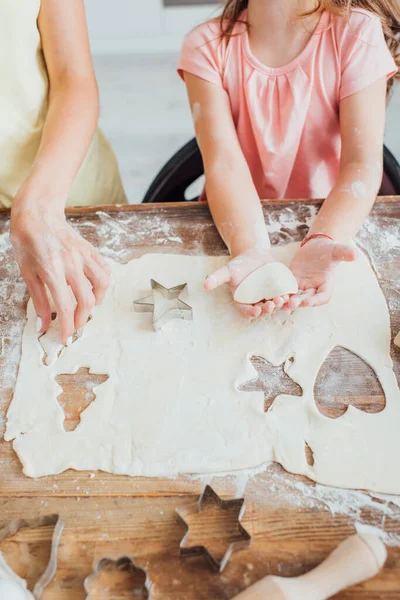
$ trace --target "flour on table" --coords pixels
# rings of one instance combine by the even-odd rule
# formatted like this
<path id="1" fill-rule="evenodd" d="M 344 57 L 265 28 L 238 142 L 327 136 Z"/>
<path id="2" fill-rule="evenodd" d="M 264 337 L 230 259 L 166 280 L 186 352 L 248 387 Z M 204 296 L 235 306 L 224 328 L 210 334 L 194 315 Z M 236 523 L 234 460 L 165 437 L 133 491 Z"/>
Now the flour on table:
<path id="1" fill-rule="evenodd" d="M 223 287 L 212 293 L 204 292 L 204 277 L 226 263 L 227 257 L 184 256 L 162 254 L 144 256 L 125 265 L 113 263 L 113 282 L 103 305 L 96 307 L 81 336 L 47 367 L 42 360 L 43 350 L 37 338 L 35 312 L 31 302 L 28 306 L 28 319 L 23 338 L 22 357 L 14 398 L 8 413 L 6 440 L 12 440 L 27 476 L 36 477 L 58 473 L 70 468 L 93 471 L 98 469 L 121 474 L 170 477 L 179 474 L 224 473 L 259 467 L 273 459 L 289 471 L 305 475 L 318 482 L 340 487 L 361 488 L 392 494 L 400 493 L 400 437 L 397 432 L 400 419 L 400 394 L 390 358 L 390 321 L 385 299 L 366 257 L 338 266 L 335 292 L 331 304 L 316 308 L 302 308 L 291 314 L 282 312 L 251 323 L 241 318 L 234 307 L 229 290 Z M 368 414 L 351 406 L 341 418 L 333 419 L 323 416 L 316 408 L 312 391 L 321 366 L 335 346 L 344 347 L 359 356 L 374 369 L 386 396 L 386 408 L 378 414 Z M 150 314 L 135 313 L 132 301 L 150 293 L 151 277 L 168 287 L 188 282 L 188 302 L 193 308 L 194 321 L 173 321 L 158 333 L 153 331 Z M 81 422 L 73 432 L 65 432 L 63 425 L 64 414 L 56 399 L 62 391 L 56 381 L 57 375 L 75 373 L 82 367 L 90 368 L 92 373 L 109 375 L 109 379 L 94 389 L 96 398 L 81 415 Z M 257 375 L 249 360 L 252 355 L 260 356 L 277 366 L 292 358 L 288 374 L 303 390 L 303 396 L 280 395 L 265 414 L 263 392 L 239 391 L 238 386 Z M 275 247 L 276 258 L 288 264 L 298 245 Z M 304 450 L 306 442 L 314 453 L 314 466 L 308 465 Z"/>

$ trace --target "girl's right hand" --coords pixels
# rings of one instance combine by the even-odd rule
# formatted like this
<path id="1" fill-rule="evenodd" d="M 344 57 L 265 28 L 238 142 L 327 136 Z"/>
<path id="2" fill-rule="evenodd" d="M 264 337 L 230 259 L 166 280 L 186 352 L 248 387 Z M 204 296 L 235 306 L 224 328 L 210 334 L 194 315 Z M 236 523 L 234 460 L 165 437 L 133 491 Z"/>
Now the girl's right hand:
<path id="1" fill-rule="evenodd" d="M 251 273 L 263 265 L 270 262 L 276 262 L 276 260 L 272 255 L 270 250 L 262 251 L 253 248 L 240 255 L 235 257 L 225 265 L 213 273 L 207 276 L 205 283 L 205 289 L 210 292 L 225 283 L 229 284 L 233 294 L 242 281 Z M 281 309 L 288 301 L 290 295 L 286 295 L 262 302 L 252 305 L 235 303 L 242 316 L 252 319 L 265 315 L 271 314 L 276 310 Z"/>
<path id="2" fill-rule="evenodd" d="M 41 320 L 41 332 L 47 331 L 51 321 L 51 308 L 47 290 L 50 292 L 59 319 L 61 340 L 65 344 L 75 330 L 85 326 L 94 305 L 102 302 L 110 282 L 111 268 L 94 247 L 84 239 L 67 223 L 62 209 L 48 206 L 42 212 L 38 206 L 30 207 L 22 202 L 14 202 L 11 217 L 10 234 L 22 275 L 30 293 L 38 316 Z"/>

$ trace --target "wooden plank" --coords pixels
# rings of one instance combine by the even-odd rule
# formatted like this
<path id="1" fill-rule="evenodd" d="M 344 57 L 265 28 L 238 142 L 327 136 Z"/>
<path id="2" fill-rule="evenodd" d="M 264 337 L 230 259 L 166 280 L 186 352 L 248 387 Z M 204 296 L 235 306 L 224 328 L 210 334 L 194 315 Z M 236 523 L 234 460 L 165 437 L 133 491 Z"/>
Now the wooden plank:
<path id="1" fill-rule="evenodd" d="M 60 551 L 60 566 L 54 583 L 43 599 L 85 598 L 82 583 L 91 570 L 94 561 L 105 556 L 116 558 L 126 553 L 148 569 L 155 584 L 155 600 L 227 599 L 261 577 L 271 573 L 294 576 L 308 570 L 324 559 L 337 544 L 355 531 L 355 521 L 382 528 L 393 537 L 393 544 L 400 544 L 400 507 L 390 501 L 359 493 L 339 492 L 316 486 L 303 478 L 285 474 L 277 464 L 251 479 L 246 492 L 247 510 L 243 523 L 254 537 L 252 547 L 234 556 L 224 575 L 214 574 L 201 559 L 179 560 L 178 545 L 182 533 L 174 515 L 175 507 L 193 501 L 202 489 L 202 481 L 185 476 L 171 480 L 123 477 L 102 473 L 94 474 L 70 471 L 57 476 L 34 480 L 24 477 L 11 444 L 0 441 L 0 489 L 1 521 L 61 511 L 67 525 Z M 170 205 L 147 205 L 105 208 L 73 209 L 67 212 L 77 230 L 107 255 L 122 263 L 148 252 L 170 252 L 217 255 L 227 252 L 212 223 L 208 206 L 200 203 L 176 204 Z M 4 235 L 8 227 L 8 211 L 0 211 L 0 300 L 3 310 L 0 328 L 0 434 L 4 431 L 4 417 L 11 398 L 16 375 L 27 298 Z M 358 241 L 369 255 L 389 304 L 394 334 L 400 329 L 400 313 L 398 309 L 400 256 L 398 248 L 388 250 L 384 243 L 384 234 L 398 235 L 400 198 L 384 198 L 377 201 L 368 227 L 361 232 Z M 356 369 L 360 373 L 358 389 L 350 395 L 352 403 L 362 409 L 381 411 L 383 399 L 376 381 L 360 360 L 338 350 L 325 363 L 317 393 L 317 400 L 335 416 L 349 399 L 349 393 L 334 394 L 335 374 L 333 367 L 338 361 L 343 380 Z M 300 240 L 305 234 L 309 220 L 320 202 L 280 201 L 263 204 L 266 221 L 270 226 L 273 245 Z M 51 531 L 20 532 L 0 547 L 17 572 L 32 582 L 46 563 Z M 384 573 L 372 581 L 338 595 L 343 600 L 400 599 L 400 547 L 389 548 L 389 560 Z M 241 475 L 214 478 L 213 485 L 224 496 L 240 494 Z M 249 385 L 266 393 L 266 410 L 274 399 L 269 384 L 268 368 L 257 359 L 259 379 Z M 65 402 L 78 398 L 80 377 L 64 381 Z M 393 346 L 395 369 L 400 378 L 400 350 Z M 73 427 L 79 418 L 79 411 L 70 410 L 69 423 Z"/>

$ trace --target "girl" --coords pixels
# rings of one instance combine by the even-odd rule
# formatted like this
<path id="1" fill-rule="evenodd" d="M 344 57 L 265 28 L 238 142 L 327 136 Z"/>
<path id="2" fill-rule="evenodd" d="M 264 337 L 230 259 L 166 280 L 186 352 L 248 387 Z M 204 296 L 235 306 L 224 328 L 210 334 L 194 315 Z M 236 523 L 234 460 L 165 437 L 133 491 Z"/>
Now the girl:
<path id="1" fill-rule="evenodd" d="M 244 315 L 257 317 L 283 307 L 316 306 L 328 302 L 332 294 L 334 269 L 339 262 L 356 260 L 356 251 L 348 243 L 358 230 L 371 209 L 382 180 L 382 157 L 387 81 L 396 73 L 399 47 L 396 35 L 400 30 L 400 11 L 397 0 L 227 0 L 221 19 L 203 24 L 188 35 L 184 43 L 178 71 L 186 82 L 197 136 L 205 168 L 207 198 L 216 224 L 231 253 L 232 261 L 206 279 L 206 289 L 212 290 L 224 283 L 229 283 L 233 290 L 251 271 L 273 259 L 259 199 L 327 197 L 318 215 L 292 262 L 291 269 L 298 281 L 300 293 L 290 298 L 286 296 L 252 306 L 238 306 Z"/>
<path id="2" fill-rule="evenodd" d="M 91 59 L 85 18 L 83 0 L 0 0 L 0 70 L 2 85 L 0 104 L 0 205 L 11 208 L 11 237 L 23 276 L 26 282 L 40 320 L 39 330 L 46 331 L 52 318 L 46 287 L 50 291 L 58 314 L 63 343 L 69 338 L 75 329 L 84 325 L 94 304 L 100 302 L 107 288 L 110 274 L 108 265 L 94 248 L 79 235 L 65 220 L 64 205 L 80 205 L 121 203 L 126 201 L 116 161 L 110 146 L 97 127 L 99 107 L 97 87 Z"/>

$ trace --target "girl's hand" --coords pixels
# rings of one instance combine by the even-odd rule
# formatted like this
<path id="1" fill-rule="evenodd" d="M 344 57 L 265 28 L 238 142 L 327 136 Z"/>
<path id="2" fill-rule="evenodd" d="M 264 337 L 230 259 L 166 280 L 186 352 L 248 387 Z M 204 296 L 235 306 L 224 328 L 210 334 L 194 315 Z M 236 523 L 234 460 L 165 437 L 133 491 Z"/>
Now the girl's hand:
<path id="1" fill-rule="evenodd" d="M 295 309 L 301 306 L 319 306 L 328 303 L 332 296 L 334 281 L 334 271 L 336 266 L 341 262 L 351 262 L 357 259 L 357 250 L 351 246 L 344 244 L 336 243 L 327 238 L 318 238 L 310 239 L 303 247 L 299 248 L 291 264 L 290 268 L 298 281 L 299 289 L 299 293 L 290 297 L 288 304 L 289 309 Z"/>
<path id="2" fill-rule="evenodd" d="M 41 332 L 47 331 L 51 321 L 51 309 L 46 286 L 51 294 L 59 320 L 61 340 L 64 345 L 75 330 L 84 326 L 94 305 L 102 301 L 110 281 L 111 269 L 94 247 L 80 236 L 66 221 L 63 210 L 49 205 L 42 211 L 37 204 L 31 208 L 20 202 L 16 202 L 12 210 L 10 231 L 12 243 L 15 250 L 20 269 L 33 301 L 38 316 L 41 320 Z"/>
<path id="3" fill-rule="evenodd" d="M 234 258 L 228 263 L 207 277 L 205 281 L 205 289 L 210 292 L 223 284 L 228 283 L 233 293 L 244 278 L 261 266 L 269 262 L 277 262 L 271 254 L 270 250 L 264 251 L 260 251 L 256 249 L 252 249 Z M 237 307 L 243 316 L 249 318 L 256 318 L 262 315 L 271 314 L 276 310 L 282 308 L 288 300 L 290 296 L 283 296 L 265 302 L 261 302 L 255 305 L 250 305 L 237 303 Z"/>

